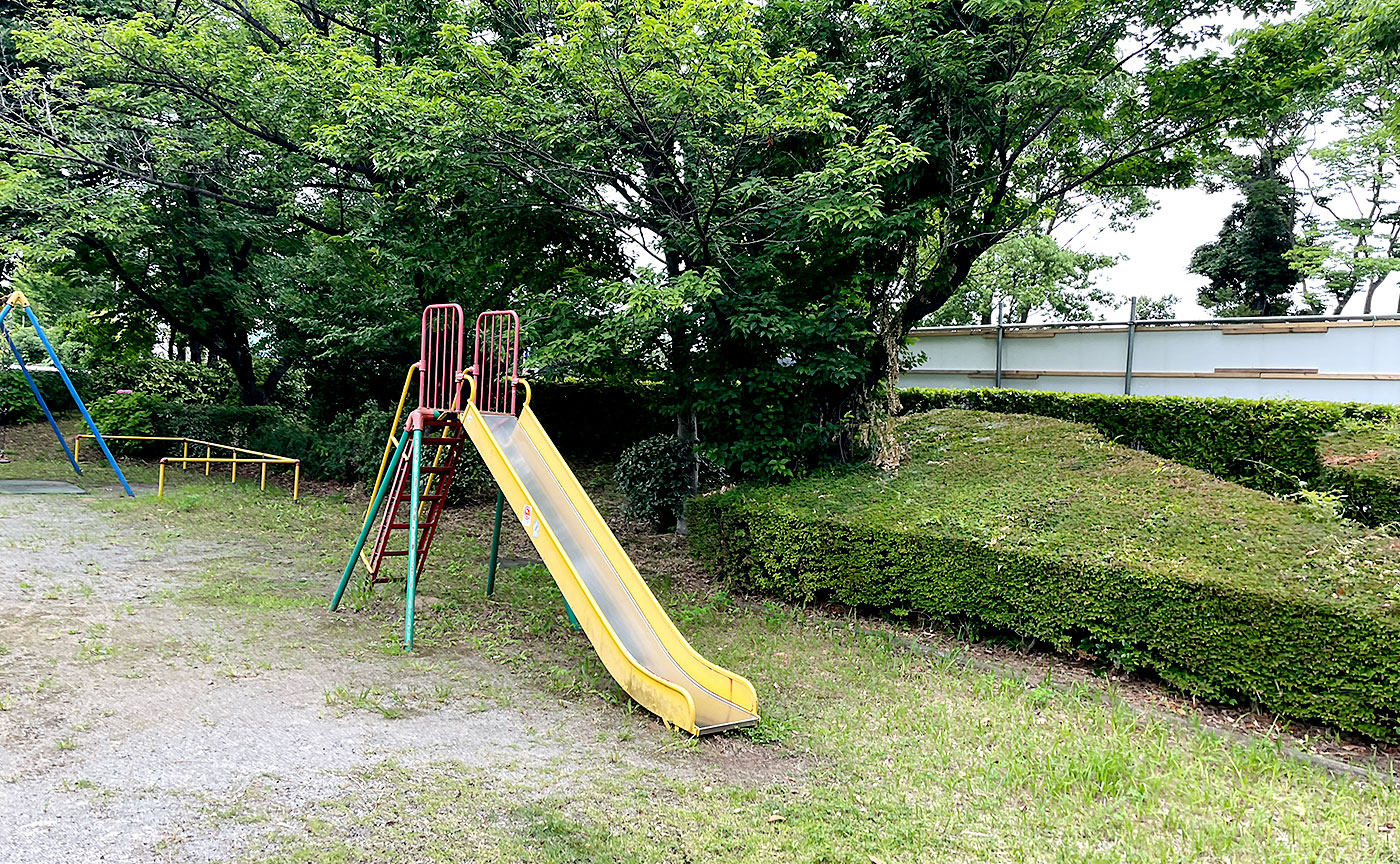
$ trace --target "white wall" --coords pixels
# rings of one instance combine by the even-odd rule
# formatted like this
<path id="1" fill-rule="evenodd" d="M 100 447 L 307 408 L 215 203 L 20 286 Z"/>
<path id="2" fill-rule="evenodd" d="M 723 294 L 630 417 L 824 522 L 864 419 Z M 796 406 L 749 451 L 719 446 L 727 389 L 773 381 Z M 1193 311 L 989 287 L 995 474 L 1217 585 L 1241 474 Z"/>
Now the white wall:
<path id="1" fill-rule="evenodd" d="M 1139 325 L 1134 344 L 1132 392 L 1136 395 L 1169 395 L 1268 398 L 1290 397 L 1310 400 L 1400 403 L 1400 320 L 1256 323 L 1235 321 L 1193 325 Z M 1126 325 L 1095 328 L 1007 328 L 1002 343 L 1003 386 L 1016 389 L 1123 394 L 1128 338 Z M 900 380 L 905 387 L 993 387 L 996 367 L 996 327 L 916 329 L 913 350 L 927 356 Z"/>

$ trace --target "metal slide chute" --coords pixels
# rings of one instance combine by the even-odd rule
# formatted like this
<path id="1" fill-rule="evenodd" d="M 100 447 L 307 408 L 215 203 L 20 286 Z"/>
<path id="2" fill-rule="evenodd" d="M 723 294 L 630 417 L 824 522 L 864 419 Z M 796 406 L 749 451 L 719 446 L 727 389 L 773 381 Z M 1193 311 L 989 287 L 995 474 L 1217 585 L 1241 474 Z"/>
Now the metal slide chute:
<path id="1" fill-rule="evenodd" d="M 465 428 L 528 534 L 609 672 L 637 702 L 676 726 L 698 736 L 757 723 L 755 690 L 748 681 L 703 659 L 684 639 L 664 611 L 526 404 L 518 418 L 508 414 L 482 414 L 472 405 L 462 416 Z"/>
<path id="2" fill-rule="evenodd" d="M 355 545 L 329 606 L 335 611 L 359 562 L 364 562 L 371 581 L 379 581 L 386 556 L 406 557 L 404 647 L 413 648 L 415 583 L 434 536 L 439 512 L 451 485 L 457 447 L 468 439 L 476 447 L 556 582 L 570 610 L 611 675 L 633 699 L 674 726 L 697 736 L 756 724 L 756 691 L 748 681 L 705 660 L 688 644 L 661 607 L 530 409 L 530 385 L 519 377 L 519 319 L 513 311 L 483 312 L 477 319 L 471 366 L 465 368 L 463 312 L 457 304 L 438 304 L 424 309 L 421 360 L 410 370 L 381 465 L 375 493 Z M 419 405 L 399 428 L 415 369 L 419 377 Z M 370 558 L 362 554 L 377 520 L 380 529 Z M 430 464 L 424 465 L 424 444 L 438 447 Z M 403 549 L 389 539 L 406 534 Z M 498 496 L 497 537 L 503 503 Z"/>

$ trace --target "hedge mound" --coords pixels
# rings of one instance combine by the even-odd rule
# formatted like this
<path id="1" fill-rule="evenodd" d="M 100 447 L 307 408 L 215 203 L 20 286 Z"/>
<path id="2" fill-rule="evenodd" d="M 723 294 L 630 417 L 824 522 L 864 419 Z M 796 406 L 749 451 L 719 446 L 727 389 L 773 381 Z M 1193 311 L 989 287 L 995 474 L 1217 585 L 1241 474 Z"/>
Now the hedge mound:
<path id="1" fill-rule="evenodd" d="M 1400 427 L 1393 425 L 1345 428 L 1323 437 L 1319 444 L 1318 453 L 1321 465 L 1320 487 L 1341 493 L 1347 514 L 1367 524 L 1378 525 L 1400 522 Z"/>
<path id="2" fill-rule="evenodd" d="M 1116 441 L 1264 491 L 1280 494 L 1296 492 L 1299 481 L 1311 482 L 1323 471 L 1317 455 L 1319 441 L 1347 421 L 1376 424 L 1400 421 L 1400 408 L 1386 405 L 1315 402 L 1299 400 L 1256 400 L 1163 396 L 1130 396 L 991 389 L 908 389 L 900 393 L 907 414 L 949 407 L 1037 415 L 1088 424 Z"/>
<path id="3" fill-rule="evenodd" d="M 893 476 L 855 468 L 782 487 L 742 488 L 690 502 L 691 546 L 710 566 L 746 587 L 796 601 L 823 599 L 900 614 L 918 612 L 947 622 L 974 621 L 1045 641 L 1061 649 L 1088 647 L 1128 668 L 1149 668 L 1184 691 L 1227 703 L 1248 702 L 1291 717 L 1320 721 L 1388 740 L 1400 739 L 1400 543 L 1384 533 L 1366 531 L 1320 508 L 1283 501 L 1113 443 L 1085 426 L 1044 418 L 942 409 L 902 419 L 898 428 L 910 447 L 910 460 Z"/>

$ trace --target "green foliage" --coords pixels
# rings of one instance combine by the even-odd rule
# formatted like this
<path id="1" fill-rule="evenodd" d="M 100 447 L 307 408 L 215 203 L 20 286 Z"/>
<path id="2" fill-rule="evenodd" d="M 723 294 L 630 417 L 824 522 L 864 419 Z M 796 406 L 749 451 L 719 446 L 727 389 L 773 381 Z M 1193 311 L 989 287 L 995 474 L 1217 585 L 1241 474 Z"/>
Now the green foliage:
<path id="1" fill-rule="evenodd" d="M 0 423 L 14 424 L 39 420 L 43 418 L 42 412 L 28 384 L 20 371 L 0 368 Z M 8 348 L 0 350 L 0 356 L 7 354 Z"/>
<path id="2" fill-rule="evenodd" d="M 1348 515 L 1366 524 L 1383 525 L 1400 523 L 1400 426 L 1393 422 L 1384 425 L 1348 423 L 1321 439 L 1318 450 L 1323 468 L 1318 485 L 1343 497 Z"/>
<path id="3" fill-rule="evenodd" d="M 657 533 L 673 529 L 684 512 L 685 502 L 696 490 L 711 488 L 721 481 L 722 473 L 696 452 L 693 444 L 673 435 L 658 435 L 639 441 L 623 452 L 614 475 L 619 488 L 626 497 L 626 514 L 629 518 L 648 523 Z"/>
<path id="4" fill-rule="evenodd" d="M 1311 482 L 1322 472 L 1317 453 L 1318 441 L 1345 420 L 1382 421 L 1400 416 L 1400 411 L 1391 406 L 1280 400 L 1245 400 L 1167 396 L 1153 397 L 1063 393 L 1011 390 L 908 390 L 900 392 L 907 414 L 948 407 L 1039 415 L 1088 424 L 1119 443 L 1188 465 L 1253 488 L 1277 494 L 1298 492 L 1299 481 Z"/>
<path id="5" fill-rule="evenodd" d="M 1039 418 L 956 411 L 905 417 L 898 427 L 912 457 L 896 474 L 849 470 L 780 487 L 747 487 L 690 501 L 691 546 L 710 566 L 742 587 L 799 602 L 827 600 L 865 609 L 912 612 L 955 625 L 967 622 L 1014 632 L 1064 650 L 1091 647 L 1125 665 L 1149 668 L 1176 688 L 1212 700 L 1249 705 L 1400 741 L 1400 585 L 1393 577 L 1400 560 L 1392 539 L 1308 510 L 1115 445 L 1085 427 Z"/>
<path id="6" fill-rule="evenodd" d="M 95 425 L 107 440 L 109 447 L 114 453 L 129 455 L 145 455 L 161 453 L 168 449 L 166 444 L 157 442 L 125 441 L 111 437 L 128 435 L 145 436 L 162 435 L 160 428 L 160 419 L 167 403 L 163 398 L 148 393 L 127 393 L 114 393 L 88 401 L 87 405 Z"/>
<path id="7" fill-rule="evenodd" d="M 1116 263 L 1114 257 L 1071 251 L 1047 234 L 1024 234 L 1010 237 L 993 246 L 975 262 L 965 284 L 927 323 L 932 325 L 991 324 L 998 307 L 1002 308 L 1006 322 L 1026 322 L 1034 312 L 1047 315 L 1053 320 L 1092 320 L 1097 306 L 1115 303 L 1114 294 L 1092 286 L 1093 274 Z"/>
<path id="8" fill-rule="evenodd" d="M 1217 240 L 1199 247 L 1193 252 L 1189 271 L 1207 277 L 1210 283 L 1197 294 L 1200 304 L 1220 316 L 1276 316 L 1289 314 L 1293 308 L 1292 294 L 1300 280 L 1298 272 L 1290 265 L 1288 256 L 1295 246 L 1294 229 L 1299 198 L 1292 187 L 1278 172 L 1272 159 L 1260 159 L 1254 171 L 1239 181 L 1244 198 L 1233 206 L 1220 230 Z"/>
<path id="9" fill-rule="evenodd" d="M 156 397 L 173 402 L 200 404 L 238 402 L 238 384 L 228 367 L 221 363 L 209 365 L 152 357 L 118 363 L 99 362 L 88 369 L 85 389 L 80 390 L 86 399 L 125 390 Z"/>
<path id="10" fill-rule="evenodd" d="M 1302 275 L 1319 280 L 1339 313 L 1358 292 L 1363 297 L 1362 312 L 1370 315 L 1377 289 L 1400 267 L 1400 75 L 1393 57 L 1378 56 L 1371 45 L 1346 43 L 1364 23 L 1353 17 L 1355 10 L 1323 7 L 1311 16 L 1316 22 L 1348 35 L 1341 40 L 1346 72 L 1344 81 L 1332 95 L 1331 107 L 1339 116 L 1333 128 L 1342 135 L 1308 154 L 1317 166 L 1311 177 L 1310 193 L 1314 207 L 1306 224 L 1306 242 L 1293 250 L 1289 259 Z"/>
<path id="11" fill-rule="evenodd" d="M 1136 313 L 1138 320 L 1169 320 L 1177 317 L 1176 308 L 1181 299 L 1174 294 L 1168 294 L 1158 298 L 1143 296 L 1137 298 Z"/>

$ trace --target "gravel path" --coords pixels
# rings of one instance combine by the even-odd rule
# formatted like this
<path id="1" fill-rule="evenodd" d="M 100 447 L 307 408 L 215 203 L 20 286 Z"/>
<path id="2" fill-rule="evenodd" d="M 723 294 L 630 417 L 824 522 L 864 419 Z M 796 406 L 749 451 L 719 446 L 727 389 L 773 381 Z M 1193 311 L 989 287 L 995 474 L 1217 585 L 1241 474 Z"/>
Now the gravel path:
<path id="1" fill-rule="evenodd" d="M 346 788 L 355 769 L 391 761 L 406 767 L 445 760 L 556 785 L 573 765 L 587 764 L 608 718 L 513 688 L 508 671 L 466 656 L 425 660 L 358 650 L 373 641 L 372 624 L 304 605 L 259 616 L 179 599 L 209 562 L 248 554 L 247 548 L 206 543 L 159 554 L 159 539 L 134 533 L 131 521 L 78 496 L 4 496 L 0 506 L 0 862 L 203 862 L 235 857 L 270 826 L 208 816 L 251 795 L 273 811 L 295 813 Z"/>

